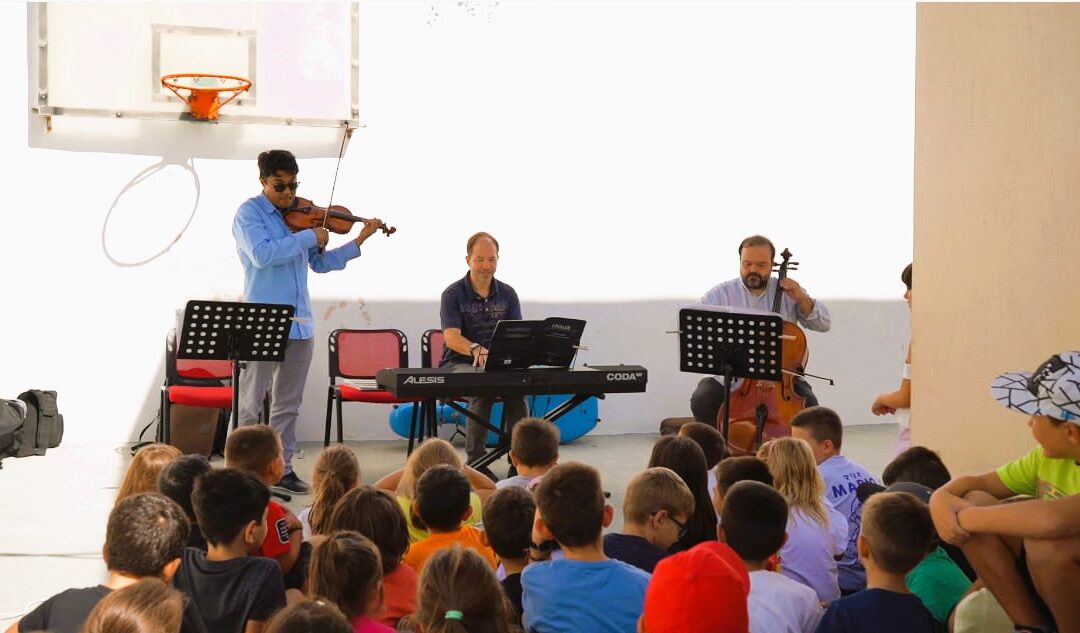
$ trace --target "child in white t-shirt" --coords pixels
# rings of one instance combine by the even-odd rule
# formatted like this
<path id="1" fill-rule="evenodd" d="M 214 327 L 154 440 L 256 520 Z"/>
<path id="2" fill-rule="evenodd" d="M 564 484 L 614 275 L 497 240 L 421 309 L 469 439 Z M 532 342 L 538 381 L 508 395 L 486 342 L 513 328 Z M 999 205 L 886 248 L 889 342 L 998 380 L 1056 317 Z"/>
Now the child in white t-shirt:
<path id="1" fill-rule="evenodd" d="M 824 499 L 824 483 L 816 467 L 812 451 L 806 442 L 786 436 L 766 443 L 759 453 L 773 475 L 775 488 L 788 500 L 789 510 L 786 542 L 780 550 L 780 572 L 787 577 L 813 588 L 822 602 L 832 602 L 840 597 L 838 578 L 838 562 L 847 547 L 848 528 L 846 519 Z"/>
<path id="2" fill-rule="evenodd" d="M 743 481 L 733 485 L 726 493 L 722 510 L 721 526 L 718 531 L 720 540 L 726 542 L 743 560 L 749 572 L 751 585 L 748 601 L 750 633 L 813 633 L 823 615 L 821 604 L 814 590 L 779 573 L 765 570 L 766 562 L 784 545 L 789 512 L 787 502 L 781 494 L 765 484 L 754 481 Z"/>

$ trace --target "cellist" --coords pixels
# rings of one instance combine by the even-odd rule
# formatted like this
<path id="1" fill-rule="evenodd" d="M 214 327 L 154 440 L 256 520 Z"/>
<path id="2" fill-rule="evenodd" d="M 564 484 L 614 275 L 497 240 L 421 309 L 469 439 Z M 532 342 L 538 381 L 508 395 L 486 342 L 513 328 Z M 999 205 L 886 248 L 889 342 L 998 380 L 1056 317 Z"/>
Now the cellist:
<path id="1" fill-rule="evenodd" d="M 701 304 L 772 311 L 773 298 L 778 284 L 782 291 L 780 314 L 784 319 L 814 331 L 827 332 L 831 326 L 829 311 L 823 303 L 812 298 L 802 286 L 790 277 L 780 280 L 772 277 L 776 251 L 772 242 L 764 236 L 754 235 L 743 239 L 739 246 L 740 276 L 720 284 L 708 291 L 700 300 Z M 724 401 L 724 391 L 720 377 L 706 377 L 700 381 L 691 398 L 691 410 L 695 420 L 711 425 L 716 425 L 719 410 Z M 800 376 L 793 381 L 796 394 L 806 399 L 807 407 L 819 404 L 809 384 Z"/>

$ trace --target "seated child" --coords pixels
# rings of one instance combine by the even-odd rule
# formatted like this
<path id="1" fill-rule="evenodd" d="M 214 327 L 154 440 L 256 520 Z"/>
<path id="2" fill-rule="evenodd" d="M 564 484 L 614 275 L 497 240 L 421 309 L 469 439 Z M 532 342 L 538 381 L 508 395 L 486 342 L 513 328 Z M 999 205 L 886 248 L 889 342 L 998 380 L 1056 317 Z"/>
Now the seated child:
<path id="1" fill-rule="evenodd" d="M 388 493 L 366 485 L 361 485 L 348 492 L 335 506 L 330 518 L 328 529 L 330 533 L 343 530 L 358 532 L 371 540 L 379 550 L 382 564 L 383 584 L 383 610 L 376 615 L 377 620 L 391 627 L 396 627 L 401 617 L 416 612 L 416 599 L 418 583 L 418 575 L 410 566 L 404 563 L 404 557 L 410 546 L 406 519 L 399 505 Z"/>
<path id="2" fill-rule="evenodd" d="M 780 573 L 813 588 L 822 602 L 830 602 L 840 597 L 837 563 L 842 557 L 847 546 L 848 530 L 845 518 L 824 499 L 824 483 L 816 467 L 811 449 L 806 442 L 789 436 L 770 441 L 764 446 L 765 460 L 774 478 L 775 488 L 789 501 L 788 538 L 780 552 Z"/>
<path id="3" fill-rule="evenodd" d="M 743 481 L 732 486 L 725 495 L 720 530 L 720 539 L 725 542 L 739 555 L 749 572 L 750 590 L 748 601 L 750 631 L 754 633 L 813 633 L 822 617 L 822 609 L 815 590 L 775 572 L 766 570 L 766 562 L 778 552 L 786 539 L 786 528 L 788 520 L 788 505 L 783 496 L 770 486 L 754 481 Z"/>
<path id="4" fill-rule="evenodd" d="M 302 527 L 298 519 L 291 511 L 270 499 L 266 514 L 266 529 L 263 543 L 251 554 L 274 559 L 280 567 L 287 589 L 303 589 L 307 570 L 307 559 L 310 555 L 310 545 L 303 546 L 301 537 Z M 277 432 L 269 425 L 256 424 L 237 428 L 228 435 L 225 447 L 226 468 L 248 471 L 262 480 L 269 487 L 281 480 L 284 472 L 283 448 Z"/>
<path id="5" fill-rule="evenodd" d="M 356 456 L 350 448 L 344 445 L 338 444 L 325 449 L 316 460 L 312 473 L 312 505 L 301 511 L 298 517 L 302 527 L 302 537 L 306 542 L 314 534 L 328 534 L 327 523 L 335 505 L 348 491 L 359 485 L 361 476 L 359 463 Z"/>
<path id="6" fill-rule="evenodd" d="M 158 633 L 180 633 L 183 609 L 183 595 L 158 578 L 145 578 L 111 593 L 101 600 L 91 612 L 82 628 L 80 633 L 120 633 L 130 631 L 144 631 Z"/>
<path id="7" fill-rule="evenodd" d="M 373 484 L 376 488 L 388 491 L 395 496 L 409 522 L 410 541 L 414 543 L 428 536 L 427 531 L 411 522 L 415 513 L 411 510 L 417 482 L 427 469 L 436 465 L 450 465 L 463 471 L 467 476 L 473 491 L 470 495 L 470 505 L 472 512 L 466 524 L 475 525 L 481 522 L 482 512 L 482 503 L 495 489 L 495 483 L 485 475 L 465 465 L 460 455 L 451 443 L 438 438 L 429 438 L 420 444 L 409 457 L 404 467 L 385 476 Z"/>
<path id="8" fill-rule="evenodd" d="M 952 611 L 967 592 L 972 583 L 942 548 L 938 547 L 937 533 L 926 557 L 907 575 L 906 582 L 912 593 L 919 597 L 941 626 L 945 626 Z M 909 493 L 925 504 L 929 503 L 932 491 L 925 486 L 912 482 L 897 482 L 884 491 Z M 867 489 L 860 487 L 860 494 Z M 870 497 L 863 494 L 864 501 Z"/>
<path id="9" fill-rule="evenodd" d="M 143 447 L 136 452 L 126 471 L 118 490 L 117 496 L 114 504 L 131 495 L 146 492 L 157 492 L 157 482 L 162 469 L 170 462 L 182 455 L 179 449 L 168 444 L 153 443 Z"/>
<path id="10" fill-rule="evenodd" d="M 662 436 L 655 444 L 647 467 L 664 467 L 669 468 L 679 475 L 687 485 L 695 500 L 695 506 L 684 533 L 670 551 L 683 551 L 701 542 L 716 539 L 717 518 L 708 489 L 708 470 L 704 453 L 698 444 L 690 439 L 676 435 Z"/>
<path id="11" fill-rule="evenodd" d="M 685 483 L 675 472 L 663 467 L 645 469 L 636 475 L 628 482 L 623 503 L 624 524 L 622 533 L 608 533 L 603 540 L 604 554 L 609 558 L 622 561 L 651 573 L 658 562 L 670 554 L 668 550 L 682 536 L 694 511 L 694 497 Z"/>
<path id="12" fill-rule="evenodd" d="M 354 633 L 353 628 L 344 615 L 333 603 L 318 599 L 311 599 L 295 603 L 280 611 L 268 622 L 264 633 Z"/>
<path id="13" fill-rule="evenodd" d="M 287 603 L 279 564 L 268 558 L 248 556 L 263 544 L 267 529 L 266 517 L 270 495 L 267 485 L 249 472 L 229 469 L 211 471 L 197 481 L 192 500 L 196 517 L 209 546 L 207 553 L 189 547 L 184 551 L 182 563 L 174 579 L 174 586 L 188 596 L 189 601 L 184 613 L 183 633 L 261 633 L 267 620 Z"/>
<path id="14" fill-rule="evenodd" d="M 516 468 L 517 474 L 495 483 L 497 489 L 510 486 L 528 487 L 533 480 L 541 476 L 557 463 L 558 458 L 560 435 L 559 428 L 552 422 L 540 418 L 528 417 L 520 420 L 513 426 L 509 459 L 512 465 Z"/>
<path id="15" fill-rule="evenodd" d="M 109 515 L 103 554 L 108 573 L 105 583 L 91 588 L 69 589 L 47 599 L 8 628 L 6 633 L 28 633 L 34 631 L 49 631 L 53 633 L 78 633 L 95 605 L 112 591 L 134 584 L 143 578 L 158 578 L 170 583 L 179 565 L 189 531 L 188 522 L 179 506 L 164 496 L 154 493 L 143 493 L 129 496 L 115 505 Z"/>
<path id="16" fill-rule="evenodd" d="M 505 633 L 519 630 L 513 624 L 507 601 L 490 564 L 474 550 L 456 545 L 438 551 L 430 558 L 421 575 L 417 599 L 418 607 L 415 616 L 404 620 L 397 630 L 430 633 L 470 632 Z"/>
<path id="17" fill-rule="evenodd" d="M 876 481 L 866 468 L 848 459 L 841 454 L 843 427 L 840 417 L 831 409 L 820 406 L 813 406 L 800 411 L 791 421 L 792 437 L 803 440 L 810 446 L 825 486 L 826 501 L 846 518 L 848 528 L 846 549 L 838 565 L 838 579 L 840 590 L 845 595 L 863 589 L 865 585 L 865 571 L 859 562 L 856 543 L 860 525 L 862 503 L 855 494 L 860 484 L 867 481 Z"/>
<path id="18" fill-rule="evenodd" d="M 342 531 L 332 533 L 315 547 L 312 554 L 307 593 L 312 597 L 323 597 L 335 603 L 350 621 L 355 633 L 393 633 L 392 628 L 371 618 L 381 609 L 382 597 L 382 565 L 378 550 L 370 540 L 357 532 Z"/>
<path id="19" fill-rule="evenodd" d="M 723 500 L 727 490 L 740 481 L 756 481 L 772 487 L 773 483 L 773 478 L 766 463 L 755 456 L 742 456 L 738 457 L 731 457 L 722 461 L 716 468 L 717 476 L 717 485 L 713 500 L 718 515 L 722 513 Z"/>
<path id="20" fill-rule="evenodd" d="M 161 472 L 158 479 L 158 488 L 161 493 L 174 501 L 183 509 L 189 520 L 191 526 L 187 546 L 207 551 L 207 544 L 201 533 L 194 515 L 191 498 L 196 480 L 212 470 L 210 463 L 204 456 L 192 454 L 179 457 L 167 464 Z"/>
<path id="21" fill-rule="evenodd" d="M 872 496 L 863 507 L 862 527 L 858 541 L 858 551 L 867 575 L 867 589 L 833 602 L 828 608 L 817 629 L 818 633 L 933 633 L 938 630 L 934 617 L 917 596 L 910 593 L 905 578 L 925 556 L 935 536 L 927 506 L 910 494 L 885 492 Z"/>
<path id="22" fill-rule="evenodd" d="M 469 480 L 461 470 L 452 466 L 443 465 L 429 468 L 418 481 L 412 510 L 417 513 L 412 522 L 419 522 L 428 530 L 429 536 L 413 544 L 405 557 L 405 562 L 416 571 L 420 572 L 428 558 L 437 551 L 457 543 L 476 551 L 495 568 L 496 560 L 494 553 L 483 541 L 477 528 L 463 523 L 471 516 Z"/>
<path id="23" fill-rule="evenodd" d="M 748 629 L 747 598 L 750 582 L 746 569 L 734 551 L 724 543 L 709 541 L 669 557 L 658 563 L 647 590 L 642 613 L 637 630 L 641 633 L 746 633 Z"/>
<path id="24" fill-rule="evenodd" d="M 716 484 L 716 467 L 720 462 L 728 457 L 727 444 L 719 430 L 715 426 L 695 421 L 681 426 L 677 434 L 682 437 L 688 438 L 696 442 L 702 449 L 704 453 L 708 470 L 708 488 L 710 500 L 715 496 Z"/>
<path id="25" fill-rule="evenodd" d="M 972 565 L 1020 630 L 1036 632 L 1053 630 L 1052 621 L 1060 631 L 1080 631 L 1080 602 L 1075 597 L 1080 580 L 1080 498 L 1080 358 L 1080 351 L 1067 351 L 1051 357 L 1034 372 L 1009 372 L 996 377 L 990 390 L 1002 405 L 1030 416 L 1027 424 L 1039 446 L 1019 459 L 983 475 L 958 477 L 934 493 L 930 508 L 939 534 L 948 542 L 961 545 Z M 1000 501 L 1018 495 L 1032 496 L 1036 499 L 1004 504 Z"/>
<path id="26" fill-rule="evenodd" d="M 545 474 L 535 492 L 537 508 L 532 541 L 540 543 L 554 539 L 561 547 L 566 558 L 530 564 L 522 573 L 524 628 L 532 633 L 566 632 L 619 633 L 633 631 L 641 612 L 650 574 L 623 562 L 609 559 L 603 554 L 602 531 L 612 521 L 613 509 L 606 504 L 599 474 L 592 466 L 572 462 L 557 465 Z"/>
<path id="27" fill-rule="evenodd" d="M 521 486 L 510 486 L 497 490 L 484 504 L 484 530 L 481 535 L 482 540 L 490 546 L 505 568 L 506 576 L 501 581 L 502 588 L 513 609 L 512 617 L 520 625 L 522 610 L 522 596 L 521 573 L 529 562 L 529 551 L 536 506 L 532 494 Z M 515 431 L 522 425 L 523 421 L 515 425 Z"/>

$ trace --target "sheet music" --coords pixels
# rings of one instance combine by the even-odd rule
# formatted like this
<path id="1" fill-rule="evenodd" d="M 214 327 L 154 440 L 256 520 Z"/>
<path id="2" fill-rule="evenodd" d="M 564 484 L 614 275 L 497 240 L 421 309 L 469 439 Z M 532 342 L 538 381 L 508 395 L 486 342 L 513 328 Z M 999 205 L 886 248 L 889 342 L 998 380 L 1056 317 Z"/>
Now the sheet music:
<path id="1" fill-rule="evenodd" d="M 372 391 L 382 390 L 375 379 L 342 379 L 340 383 L 354 388 L 359 390 Z"/>

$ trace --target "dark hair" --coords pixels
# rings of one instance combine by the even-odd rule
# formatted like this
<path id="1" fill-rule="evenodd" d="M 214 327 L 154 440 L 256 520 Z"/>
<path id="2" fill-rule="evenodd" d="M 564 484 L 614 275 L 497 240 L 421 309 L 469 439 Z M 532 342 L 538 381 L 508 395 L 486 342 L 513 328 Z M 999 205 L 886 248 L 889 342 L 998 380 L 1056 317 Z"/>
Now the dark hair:
<path id="1" fill-rule="evenodd" d="M 366 537 L 355 531 L 343 531 L 334 533 L 313 548 L 307 582 L 307 594 L 324 596 L 336 604 L 350 620 L 367 614 L 367 607 L 378 590 L 382 579 L 382 564 L 377 547 Z"/>
<path id="2" fill-rule="evenodd" d="M 335 506 L 330 516 L 328 528 L 330 532 L 346 530 L 355 531 L 365 536 L 375 543 L 381 554 L 384 576 L 395 570 L 401 563 L 409 548 L 409 533 L 404 513 L 397 501 L 388 493 L 367 485 L 362 485 L 346 493 Z"/>
<path id="3" fill-rule="evenodd" d="M 559 544 L 565 547 L 579 547 L 594 544 L 602 533 L 605 502 L 599 472 L 591 466 L 575 462 L 568 462 L 554 467 L 545 474 L 534 491 L 537 508 L 548 529 Z"/>
<path id="4" fill-rule="evenodd" d="M 827 440 L 831 440 L 836 451 L 841 449 L 843 434 L 843 426 L 839 415 L 832 409 L 822 406 L 812 406 L 804 409 L 793 417 L 790 423 L 791 427 L 806 428 L 814 439 L 819 443 Z"/>
<path id="5" fill-rule="evenodd" d="M 322 452 L 316 460 L 312 475 L 312 501 L 308 519 L 312 534 L 328 534 L 329 519 L 335 505 L 347 492 L 355 487 L 360 482 L 360 466 L 355 454 L 349 447 L 340 444 L 328 448 Z"/>
<path id="6" fill-rule="evenodd" d="M 261 424 L 254 424 L 241 427 L 229 433 L 225 446 L 225 458 L 227 467 L 251 472 L 261 476 L 268 466 L 281 455 L 281 442 L 277 431 L 269 425 Z"/>
<path id="7" fill-rule="evenodd" d="M 436 551 L 425 564 L 420 575 L 415 618 L 425 633 L 511 633 L 510 615 L 512 611 L 493 569 L 476 551 L 456 545 Z M 461 619 L 445 617 L 451 611 L 460 611 Z"/>
<path id="8" fill-rule="evenodd" d="M 460 527 L 463 515 L 470 507 L 470 496 L 471 490 L 468 478 L 460 469 L 447 465 L 438 465 L 429 469 L 422 475 L 417 483 L 413 507 L 418 517 L 427 529 L 444 532 L 453 531 Z"/>
<path id="9" fill-rule="evenodd" d="M 81 633 L 180 633 L 184 606 L 184 595 L 157 578 L 146 578 L 125 587 L 111 592 L 97 603 L 87 617 L 81 629 Z"/>
<path id="10" fill-rule="evenodd" d="M 768 246 L 771 251 L 771 257 L 775 259 L 776 250 L 774 244 L 767 238 L 761 235 L 754 235 L 744 239 L 740 244 L 738 251 L 741 257 L 742 250 L 746 247 L 761 246 Z"/>
<path id="11" fill-rule="evenodd" d="M 192 499 L 197 522 L 208 543 L 218 545 L 231 544 L 249 523 L 263 521 L 270 498 L 269 488 L 251 472 L 226 468 L 210 472 L 196 481 Z"/>
<path id="12" fill-rule="evenodd" d="M 743 560 L 756 562 L 765 560 L 780 550 L 784 543 L 789 511 L 787 500 L 772 487 L 758 481 L 742 481 L 733 485 L 725 494 L 721 517 L 721 522 L 727 543 Z"/>
<path id="13" fill-rule="evenodd" d="M 912 290 L 912 269 L 913 265 L 909 263 L 904 269 L 901 274 L 901 280 L 906 286 L 908 290 Z"/>
<path id="14" fill-rule="evenodd" d="M 673 551 L 682 551 L 702 542 L 716 539 L 717 518 L 708 489 L 708 476 L 704 453 L 699 445 L 693 440 L 676 435 L 663 436 L 655 443 L 648 463 L 649 467 L 665 467 L 672 470 L 682 478 L 693 494 L 695 501 L 693 515 L 688 519 L 688 531 L 674 546 Z"/>
<path id="15" fill-rule="evenodd" d="M 862 511 L 861 534 L 867 540 L 873 561 L 885 571 L 894 574 L 907 574 L 923 560 L 937 537 L 928 506 L 912 494 L 901 492 L 882 492 L 871 496 L 866 502 Z"/>
<path id="16" fill-rule="evenodd" d="M 259 154 L 258 159 L 258 165 L 261 179 L 266 179 L 274 175 L 279 171 L 292 175 L 298 174 L 299 169 L 294 155 L 290 152 L 286 150 L 268 150 Z"/>
<path id="17" fill-rule="evenodd" d="M 757 481 L 769 486 L 773 486 L 773 477 L 764 461 L 754 456 L 742 456 L 726 459 L 717 466 L 717 486 L 718 492 L 722 497 L 735 484 L 741 481 Z"/>
<path id="18" fill-rule="evenodd" d="M 189 521 L 180 507 L 172 500 L 158 493 L 140 493 L 125 498 L 115 505 L 108 518 L 104 556 L 108 570 L 136 577 L 161 577 L 167 564 L 181 557 L 189 535 L 190 528 Z"/>
<path id="19" fill-rule="evenodd" d="M 158 490 L 163 494 L 178 503 L 190 520 L 195 518 L 191 497 L 196 480 L 213 469 L 209 462 L 203 455 L 192 454 L 179 457 L 165 466 L 158 478 Z"/>
<path id="20" fill-rule="evenodd" d="M 353 633 L 354 629 L 339 608 L 331 602 L 318 599 L 311 599 L 291 605 L 277 612 L 267 623 L 264 633 Z"/>
<path id="21" fill-rule="evenodd" d="M 471 255 L 476 242 L 482 239 L 489 239 L 494 244 L 497 255 L 499 251 L 499 243 L 491 234 L 482 231 L 474 234 L 467 240 L 467 254 Z"/>
<path id="22" fill-rule="evenodd" d="M 485 501 L 483 509 L 483 519 L 484 531 L 491 547 L 501 559 L 521 559 L 527 557 L 531 539 L 536 506 L 532 494 L 521 486 L 508 486 L 497 490 Z"/>
<path id="23" fill-rule="evenodd" d="M 922 446 L 913 446 L 896 456 L 885 468 L 882 474 L 882 481 L 887 486 L 897 482 L 913 482 L 921 484 L 933 490 L 937 489 L 949 482 L 953 478 L 939 455 L 930 449 Z"/>
<path id="24" fill-rule="evenodd" d="M 545 466 L 554 463 L 558 458 L 560 435 L 559 429 L 553 422 L 539 418 L 529 417 L 520 420 L 514 424 L 511 440 L 511 449 L 515 458 L 522 466 L 533 467 Z"/>
<path id="25" fill-rule="evenodd" d="M 678 435 L 688 438 L 696 442 L 702 449 L 705 456 L 707 468 L 712 469 L 721 461 L 728 456 L 727 444 L 719 430 L 713 426 L 695 421 L 683 425 L 678 431 Z"/>

